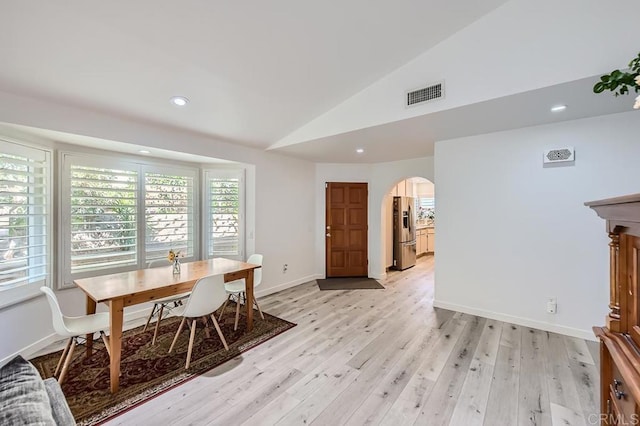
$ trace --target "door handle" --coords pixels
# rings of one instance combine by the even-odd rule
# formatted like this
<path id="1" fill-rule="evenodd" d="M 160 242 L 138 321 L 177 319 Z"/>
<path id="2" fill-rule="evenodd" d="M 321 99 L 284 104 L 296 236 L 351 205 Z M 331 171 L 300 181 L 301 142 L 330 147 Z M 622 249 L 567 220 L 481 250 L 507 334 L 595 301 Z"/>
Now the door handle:
<path id="1" fill-rule="evenodd" d="M 330 233 L 326 233 L 326 237 L 331 237 L 331 234 Z"/>

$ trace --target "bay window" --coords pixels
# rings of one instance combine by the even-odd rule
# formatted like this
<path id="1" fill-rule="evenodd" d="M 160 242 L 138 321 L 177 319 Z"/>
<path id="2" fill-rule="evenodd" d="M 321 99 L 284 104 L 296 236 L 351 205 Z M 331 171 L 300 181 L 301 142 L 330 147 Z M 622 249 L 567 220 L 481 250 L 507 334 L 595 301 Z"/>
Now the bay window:
<path id="1" fill-rule="evenodd" d="M 58 265 L 58 288 L 72 287 L 74 279 L 144 268 L 152 260 L 166 258 L 169 250 L 178 251 L 183 261 L 222 256 L 242 260 L 245 253 L 245 187 L 244 168 L 210 168 L 201 173 L 200 167 L 185 165 L 175 166 L 152 160 L 124 160 L 117 155 L 99 155 L 61 151 L 58 156 L 57 187 L 58 222 L 56 252 L 52 250 L 53 167 L 51 150 L 0 138 L 0 308 L 37 296 L 41 285 L 52 286 L 52 264 Z"/>
<path id="2" fill-rule="evenodd" d="M 166 258 L 170 249 L 180 253 L 181 258 L 186 261 L 197 259 L 198 235 L 198 209 L 196 193 L 198 169 L 173 167 L 146 163 L 124 162 L 112 157 L 87 156 L 64 152 L 61 157 L 61 221 L 60 225 L 62 244 L 61 281 L 65 287 L 72 285 L 73 279 L 143 268 L 152 260 Z"/>

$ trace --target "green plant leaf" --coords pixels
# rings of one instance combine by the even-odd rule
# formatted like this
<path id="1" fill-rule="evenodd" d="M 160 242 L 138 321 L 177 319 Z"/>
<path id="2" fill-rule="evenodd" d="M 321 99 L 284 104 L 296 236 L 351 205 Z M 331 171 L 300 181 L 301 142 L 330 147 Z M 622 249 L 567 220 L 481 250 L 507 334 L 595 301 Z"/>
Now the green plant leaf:
<path id="1" fill-rule="evenodd" d="M 623 71 L 616 69 L 610 73 L 601 76 L 599 81 L 594 84 L 593 89 L 593 93 L 600 93 L 606 90 L 613 92 L 614 96 L 624 95 L 629 94 L 632 87 L 635 92 L 640 92 L 640 84 L 636 83 L 635 79 L 640 73 L 640 51 L 629 63 L 629 67 L 631 72 Z"/>

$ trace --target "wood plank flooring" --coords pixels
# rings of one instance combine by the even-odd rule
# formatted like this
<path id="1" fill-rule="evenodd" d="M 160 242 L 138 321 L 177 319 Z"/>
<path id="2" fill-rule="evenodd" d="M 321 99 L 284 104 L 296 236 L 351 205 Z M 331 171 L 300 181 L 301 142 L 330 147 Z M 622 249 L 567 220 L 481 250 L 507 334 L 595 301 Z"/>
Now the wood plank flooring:
<path id="1" fill-rule="evenodd" d="M 261 309 L 294 322 L 298 326 L 207 373 L 171 390 L 107 423 L 111 425 L 378 425 L 591 425 L 598 410 L 598 390 L 597 351 L 594 343 L 529 328 L 433 308 L 433 257 L 420 258 L 416 267 L 400 272 L 390 272 L 382 290 L 320 291 L 313 281 L 261 299 Z"/>

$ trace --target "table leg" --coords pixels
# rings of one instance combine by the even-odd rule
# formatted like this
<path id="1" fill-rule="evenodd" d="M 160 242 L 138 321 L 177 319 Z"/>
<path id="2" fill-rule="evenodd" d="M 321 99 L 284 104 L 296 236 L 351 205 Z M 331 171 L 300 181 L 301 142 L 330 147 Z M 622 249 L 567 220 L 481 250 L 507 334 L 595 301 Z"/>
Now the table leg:
<path id="1" fill-rule="evenodd" d="M 110 377 L 111 393 L 116 393 L 119 388 L 120 362 L 121 360 L 121 345 L 123 326 L 123 299 L 115 299 L 110 302 L 110 344 L 111 348 L 110 365 Z"/>
<path id="2" fill-rule="evenodd" d="M 247 311 L 247 330 L 251 331 L 253 327 L 253 318 L 254 284 L 254 269 L 247 270 L 247 277 L 245 278 L 246 290 L 246 298 L 245 302 Z"/>
<path id="3" fill-rule="evenodd" d="M 87 295 L 86 311 L 87 315 L 91 315 L 95 314 L 96 310 L 96 302 Z M 86 359 L 92 355 L 93 339 L 93 333 L 86 335 Z"/>

